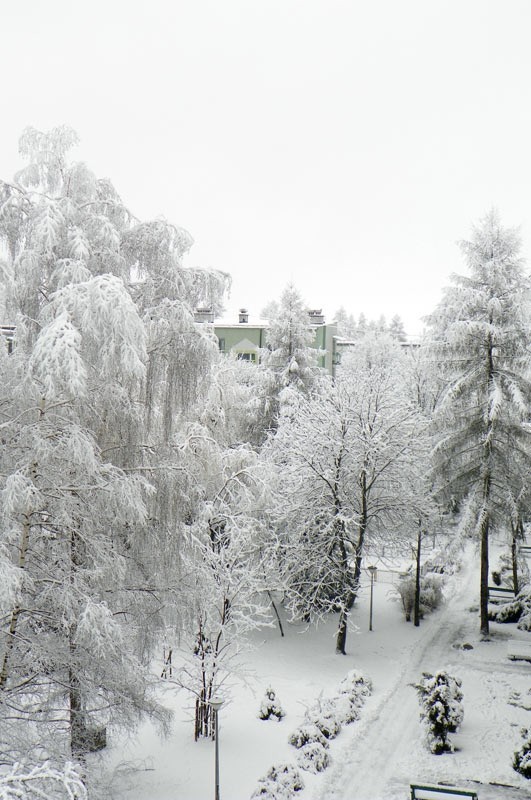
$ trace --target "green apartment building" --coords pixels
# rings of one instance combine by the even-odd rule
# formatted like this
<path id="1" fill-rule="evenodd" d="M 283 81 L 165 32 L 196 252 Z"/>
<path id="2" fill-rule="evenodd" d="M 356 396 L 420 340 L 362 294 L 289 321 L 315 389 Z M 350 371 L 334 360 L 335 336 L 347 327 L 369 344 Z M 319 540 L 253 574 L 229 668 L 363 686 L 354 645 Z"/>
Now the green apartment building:
<path id="1" fill-rule="evenodd" d="M 239 358 L 257 363 L 260 357 L 260 350 L 266 347 L 266 333 L 268 326 L 267 321 L 250 318 L 247 309 L 240 309 L 237 316 L 238 320 L 215 320 L 210 309 L 206 308 L 199 308 L 196 312 L 195 318 L 197 322 L 207 323 L 213 325 L 215 334 L 218 340 L 220 352 L 233 353 Z M 335 323 L 326 324 L 320 308 L 319 310 L 308 310 L 309 322 L 314 331 L 315 335 L 313 346 L 325 353 L 319 358 L 319 365 L 328 371 L 330 375 L 334 375 L 334 368 L 338 362 L 337 327 Z"/>

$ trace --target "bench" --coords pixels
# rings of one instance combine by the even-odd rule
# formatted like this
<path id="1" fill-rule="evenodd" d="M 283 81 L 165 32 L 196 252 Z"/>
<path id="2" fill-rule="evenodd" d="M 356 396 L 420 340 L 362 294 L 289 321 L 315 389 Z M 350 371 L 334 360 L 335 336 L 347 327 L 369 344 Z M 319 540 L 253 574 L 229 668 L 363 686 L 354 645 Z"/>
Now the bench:
<path id="1" fill-rule="evenodd" d="M 512 660 L 526 660 L 531 661 L 531 641 L 525 641 L 517 639 L 512 639 L 507 644 L 507 655 Z"/>
<path id="2" fill-rule="evenodd" d="M 488 601 L 498 601 L 502 600 L 508 602 L 515 599 L 515 594 L 513 589 L 507 587 L 495 586 L 488 586 Z"/>
<path id="3" fill-rule="evenodd" d="M 463 798 L 469 798 L 469 800 L 479 800 L 476 792 L 449 786 L 436 786 L 414 785 L 410 785 L 411 793 L 410 800 L 459 800 Z"/>
<path id="4" fill-rule="evenodd" d="M 531 545 L 521 545 L 519 549 L 521 554 L 526 555 L 526 556 L 531 555 Z"/>

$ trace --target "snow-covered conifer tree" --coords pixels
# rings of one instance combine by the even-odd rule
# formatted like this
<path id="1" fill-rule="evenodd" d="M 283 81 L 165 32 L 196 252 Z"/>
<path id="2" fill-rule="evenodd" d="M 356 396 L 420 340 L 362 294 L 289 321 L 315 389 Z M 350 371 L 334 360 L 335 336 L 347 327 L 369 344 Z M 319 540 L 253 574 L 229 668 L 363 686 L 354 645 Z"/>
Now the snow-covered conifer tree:
<path id="1" fill-rule="evenodd" d="M 278 312 L 271 320 L 266 335 L 268 351 L 264 353 L 263 364 L 275 372 L 280 388 L 291 386 L 306 391 L 310 389 L 318 373 L 317 361 L 318 353 L 312 346 L 315 335 L 310 323 L 308 312 L 297 289 L 290 283 L 282 293 Z"/>
<path id="2" fill-rule="evenodd" d="M 309 315 L 298 290 L 290 283 L 283 292 L 278 309 L 272 316 L 266 335 L 267 348 L 262 351 L 260 370 L 262 374 L 262 410 L 264 431 L 275 429 L 282 406 L 288 409 L 294 398 L 294 392 L 307 394 L 316 389 L 323 373 L 317 364 L 321 353 L 312 346 L 315 338 L 315 332 L 310 322 Z"/>
<path id="3" fill-rule="evenodd" d="M 407 338 L 405 330 L 403 321 L 399 315 L 394 315 L 391 320 L 389 324 L 388 332 L 393 338 L 400 342 L 406 342 Z"/>
<path id="4" fill-rule="evenodd" d="M 421 718 L 426 724 L 428 745 L 432 753 L 437 754 L 454 751 L 448 738 L 448 734 L 457 730 L 463 719 L 464 714 L 462 702 L 463 696 L 461 689 L 461 681 L 442 670 L 440 670 L 433 675 L 425 672 L 422 679 L 415 687 L 421 704 Z"/>
<path id="5" fill-rule="evenodd" d="M 508 528 L 518 517 L 518 498 L 522 499 L 522 489 L 527 483 L 531 461 L 531 433 L 528 423 L 531 390 L 529 363 L 531 324 L 529 312 L 529 280 L 524 272 L 518 232 L 503 227 L 496 212 L 492 211 L 474 228 L 472 239 L 460 244 L 470 272 L 468 276 L 454 276 L 454 285 L 445 290 L 444 298 L 429 320 L 432 333 L 432 353 L 447 381 L 446 390 L 436 409 L 436 432 L 438 440 L 434 453 L 440 496 L 462 503 L 462 527 L 480 542 L 480 628 L 483 635 L 488 635 L 489 538 L 492 530 Z"/>

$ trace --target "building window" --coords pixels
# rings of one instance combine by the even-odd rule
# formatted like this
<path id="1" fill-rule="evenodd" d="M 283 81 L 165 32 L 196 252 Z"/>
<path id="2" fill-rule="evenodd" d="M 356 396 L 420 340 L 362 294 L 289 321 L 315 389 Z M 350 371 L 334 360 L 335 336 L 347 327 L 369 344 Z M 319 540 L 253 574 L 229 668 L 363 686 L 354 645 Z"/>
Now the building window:
<path id="1" fill-rule="evenodd" d="M 225 338 L 218 338 L 218 346 L 220 351 L 223 352 L 225 351 Z"/>
<path id="2" fill-rule="evenodd" d="M 240 360 L 248 361 L 252 362 L 256 362 L 256 354 L 251 352 L 239 352 L 241 353 L 237 353 L 237 358 Z"/>

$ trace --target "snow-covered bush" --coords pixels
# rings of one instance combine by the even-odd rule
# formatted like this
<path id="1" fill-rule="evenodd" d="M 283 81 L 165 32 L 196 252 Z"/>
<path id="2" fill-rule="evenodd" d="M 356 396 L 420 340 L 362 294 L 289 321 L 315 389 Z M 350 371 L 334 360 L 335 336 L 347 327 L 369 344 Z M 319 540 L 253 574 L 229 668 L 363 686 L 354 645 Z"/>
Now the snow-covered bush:
<path id="1" fill-rule="evenodd" d="M 304 745 L 298 750 L 297 757 L 297 761 L 301 769 L 315 774 L 324 770 L 329 766 L 330 758 L 326 748 L 320 742 L 314 741 Z"/>
<path id="2" fill-rule="evenodd" d="M 328 741 L 316 724 L 312 723 L 304 723 L 291 734 L 288 740 L 291 745 L 298 749 L 310 743 L 316 743 L 320 744 L 324 747 L 328 747 Z"/>
<path id="3" fill-rule="evenodd" d="M 342 724 L 347 725 L 355 721 L 359 718 L 359 712 L 360 704 L 356 698 L 348 694 L 342 694 L 337 697 L 335 705 L 338 719 L 340 720 Z"/>
<path id="4" fill-rule="evenodd" d="M 521 589 L 516 599 L 521 603 L 522 611 L 517 626 L 519 630 L 531 631 L 531 582 Z"/>
<path id="5" fill-rule="evenodd" d="M 442 576 L 438 574 L 433 573 L 420 578 L 420 605 L 419 610 L 421 619 L 428 613 L 439 607 L 443 599 L 442 590 Z M 405 615 L 406 621 L 410 621 L 414 609 L 416 585 L 415 576 L 409 575 L 401 580 L 396 588 L 401 599 Z"/>
<path id="6" fill-rule="evenodd" d="M 517 622 L 520 620 L 522 613 L 522 605 L 519 599 L 515 599 L 515 600 L 494 606 L 489 606 L 489 620 L 501 623 L 512 623 Z"/>
<path id="7" fill-rule="evenodd" d="M 461 689 L 461 681 L 442 670 L 432 675 L 424 672 L 423 677 L 419 684 L 415 685 L 421 705 L 421 718 L 427 724 L 427 742 L 432 753 L 437 754 L 454 751 L 448 739 L 448 733 L 456 731 L 463 719 L 464 713 L 462 703 L 463 695 Z"/>
<path id="8" fill-rule="evenodd" d="M 338 717 L 343 724 L 349 724 L 359 718 L 359 710 L 365 702 L 366 697 L 370 695 L 372 688 L 371 681 L 366 678 L 356 670 L 352 670 L 342 679 L 338 687 L 338 695 L 335 702 Z"/>
<path id="9" fill-rule="evenodd" d="M 275 691 L 270 687 L 268 687 L 262 700 L 258 716 L 262 720 L 268 720 L 274 717 L 279 721 L 285 716 L 285 712 L 276 696 Z"/>
<path id="10" fill-rule="evenodd" d="M 514 589 L 513 576 L 513 560 L 511 554 L 505 553 L 500 555 L 498 561 L 491 571 L 492 582 L 497 586 L 502 586 Z M 517 568 L 519 581 L 520 585 L 527 583 L 531 579 L 526 557 L 519 554 L 517 557 Z"/>
<path id="11" fill-rule="evenodd" d="M 343 724 L 348 724 L 359 718 L 359 710 L 372 690 L 371 682 L 356 670 L 351 670 L 340 682 L 337 695 L 329 698 L 319 697 L 313 706 L 307 709 L 304 723 L 290 735 L 288 742 L 298 750 L 297 761 L 301 769 L 315 773 L 325 770 L 331 761 L 328 753 L 329 741 L 337 736 Z M 269 798 L 277 795 L 255 794 L 253 797 Z"/>
<path id="12" fill-rule="evenodd" d="M 350 670 L 347 674 L 341 681 L 338 687 L 338 691 L 340 695 L 347 694 L 358 699 L 360 707 L 362 704 L 363 706 L 364 698 L 370 695 L 372 690 L 372 682 L 356 670 Z"/>
<path id="13" fill-rule="evenodd" d="M 518 772 L 526 778 L 531 779 L 531 730 L 523 728 L 521 731 L 523 742 L 521 748 L 514 753 L 513 764 L 513 769 Z"/>
<path id="14" fill-rule="evenodd" d="M 252 795 L 251 800 L 258 798 L 261 800 L 291 800 L 295 793 L 304 789 L 304 783 L 300 775 L 299 769 L 294 765 L 287 763 L 281 763 L 271 767 L 267 775 L 259 780 L 259 785 Z"/>
<path id="15" fill-rule="evenodd" d="M 521 630 L 531 631 L 531 584 L 527 584 L 520 591 L 515 599 L 507 603 L 489 607 L 489 619 L 496 622 L 503 623 L 511 623 L 518 622 L 517 627 Z"/>
<path id="16" fill-rule="evenodd" d="M 327 739 L 334 739 L 340 731 L 342 726 L 340 715 L 333 699 L 323 698 L 319 698 L 314 705 L 307 709 L 305 716 L 306 721 L 315 724 Z"/>

